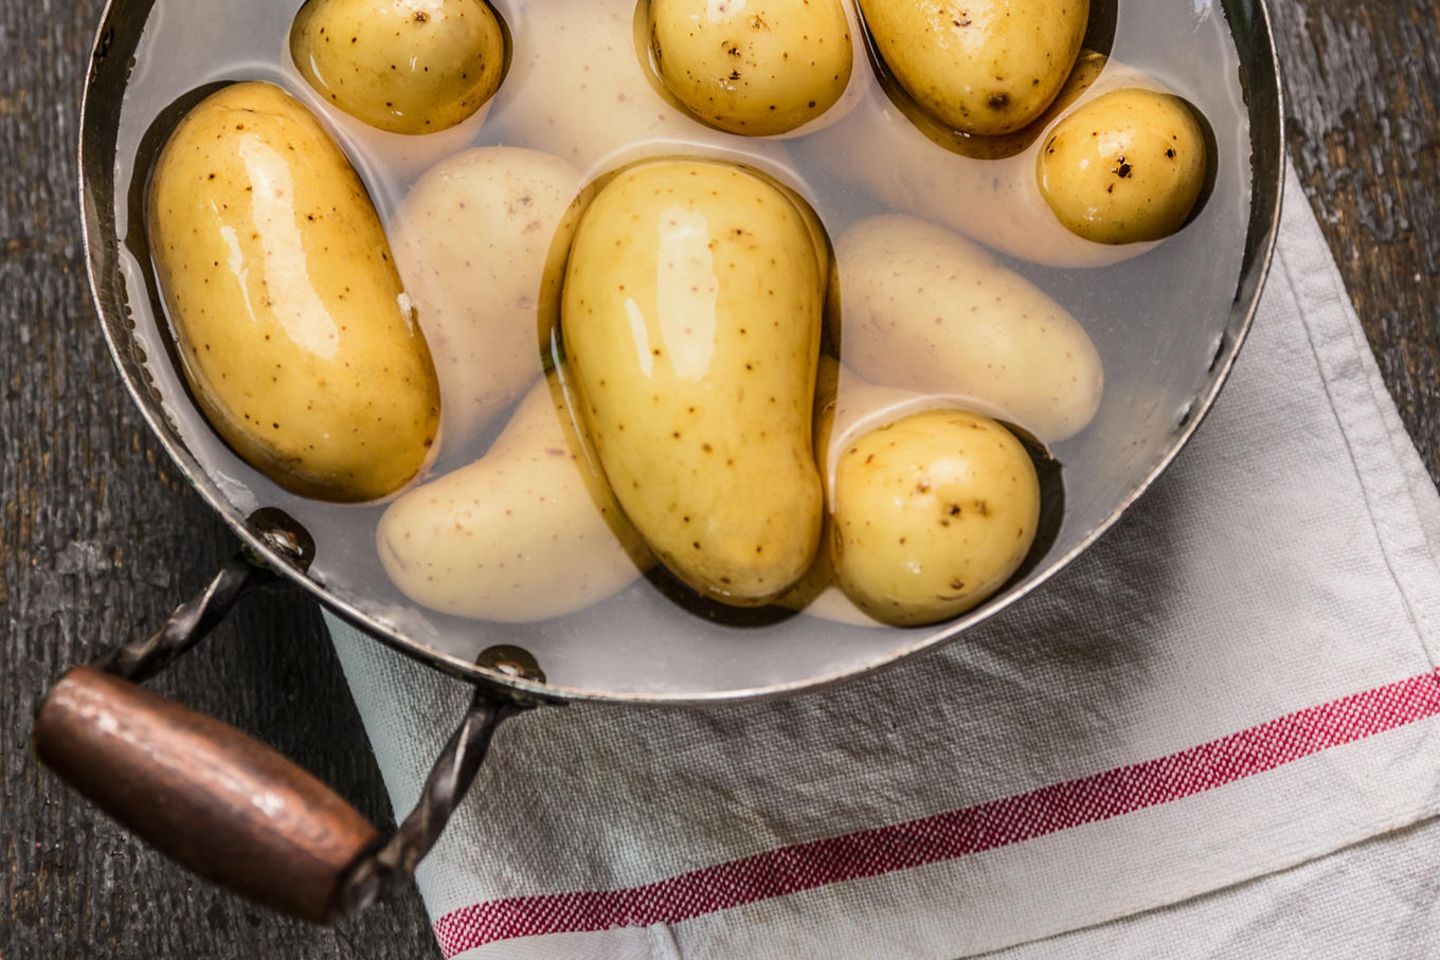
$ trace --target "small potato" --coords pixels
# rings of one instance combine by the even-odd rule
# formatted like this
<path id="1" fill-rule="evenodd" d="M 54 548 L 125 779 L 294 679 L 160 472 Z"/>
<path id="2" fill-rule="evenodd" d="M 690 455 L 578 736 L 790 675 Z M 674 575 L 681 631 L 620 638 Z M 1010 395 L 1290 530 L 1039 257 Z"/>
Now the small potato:
<path id="1" fill-rule="evenodd" d="M 1081 237 L 1103 244 L 1124 244 L 1165 239 L 1179 230 L 1193 212 L 1207 176 L 1208 154 L 1205 135 L 1189 106 L 1175 96 L 1144 89 L 1127 89 L 1110 93 L 1077 110 L 1047 136 L 1037 162 L 1039 187 L 1051 210 L 1065 227 Z"/>
<path id="2" fill-rule="evenodd" d="M 505 35 L 495 13 L 484 0 L 307 0 L 292 24 L 290 43 L 292 58 L 305 79 L 328 100 L 347 113 L 387 132 L 412 135 L 438 132 L 465 121 L 492 98 L 500 86 L 505 58 Z"/>
<path id="3" fill-rule="evenodd" d="M 434 355 L 443 398 L 445 447 L 448 451 L 468 442 L 541 375 L 541 351 L 537 331 L 551 328 L 557 315 L 564 263 L 580 212 L 589 195 L 576 169 L 557 157 L 518 148 L 486 147 L 461 153 L 430 170 L 414 185 L 398 212 L 393 232 L 396 260 Z"/>
<path id="4" fill-rule="evenodd" d="M 183 371 L 201 408 L 221 436 L 246 460 L 291 491 L 326 500 L 352 502 L 379 499 L 406 485 L 428 461 L 437 435 L 441 401 L 430 353 L 404 294 L 383 229 L 364 187 L 344 155 L 310 112 L 282 90 L 267 83 L 242 83 L 223 88 L 197 105 L 174 130 L 156 162 L 150 186 L 147 225 L 156 274 L 178 342 Z"/>
<path id="5" fill-rule="evenodd" d="M 810 222 L 790 193 L 742 167 L 710 161 L 655 161 L 632 166 L 604 185 L 582 218 L 567 267 L 562 320 L 566 356 L 589 437 L 620 504 L 660 560 L 688 585 L 722 602 L 750 606 L 775 598 L 803 575 L 817 551 L 822 509 L 821 482 L 811 452 L 811 423 L 824 293 L 823 272 Z"/>
<path id="6" fill-rule="evenodd" d="M 1070 231 L 1056 218 L 1036 182 L 1037 157 L 1048 136 L 1066 116 L 1114 90 L 1130 88 L 1164 90 L 1157 81 L 1134 69 L 1087 51 L 1055 104 L 1030 130 L 1003 141 L 992 137 L 990 144 L 1007 144 L 1001 159 L 969 155 L 957 145 L 951 152 L 936 142 L 934 129 L 925 130 L 884 93 L 874 92 L 841 122 L 803 141 L 807 160 L 830 176 L 870 192 L 889 205 L 937 221 L 1001 253 L 1022 260 L 1055 267 L 1101 267 L 1137 257 L 1155 248 L 1153 241 L 1117 245 L 1093 242 Z M 1017 141 L 1029 143 L 1015 153 Z"/>
<path id="7" fill-rule="evenodd" d="M 839 101 L 850 81 L 854 54 L 849 22 L 840 0 L 727 0 L 649 0 L 651 48 L 662 79 L 668 90 L 698 118 L 721 130 L 741 135 L 766 136 L 788 133 L 823 115 Z"/>
<path id="8" fill-rule="evenodd" d="M 953 618 L 985 601 L 1016 572 L 1033 544 L 1039 521 L 1040 491 L 1036 473 L 1025 447 L 998 423 L 976 414 L 956 410 L 922 413 L 875 430 L 848 445 L 838 460 L 830 544 L 832 565 L 842 589 L 869 617 L 898 626 L 921 626 Z"/>
<path id="9" fill-rule="evenodd" d="M 1098 352 L 1082 327 L 1064 308 L 977 246 L 939 226 L 905 215 L 870 217 L 847 230 L 836 247 L 844 358 L 859 375 L 875 383 L 975 400 L 980 408 L 1001 415 L 1048 443 L 1069 438 L 1087 427 L 1099 407 L 1103 391 L 1103 368 Z"/>
<path id="10" fill-rule="evenodd" d="M 1088 23 L 1090 0 L 859 0 L 869 31 L 887 68 L 907 93 L 933 117 L 965 133 L 991 136 L 1012 133 L 1035 121 L 1057 96 L 1075 64 Z"/>
<path id="11" fill-rule="evenodd" d="M 408 597 L 430 608 L 452 615 L 501 622 L 531 622 L 566 615 L 613 595 L 637 579 L 648 562 L 643 548 L 605 485 L 581 453 L 570 417 L 556 384 L 543 380 L 532 389 L 483 459 L 405 494 L 388 507 L 377 530 L 378 553 L 390 578 Z"/>

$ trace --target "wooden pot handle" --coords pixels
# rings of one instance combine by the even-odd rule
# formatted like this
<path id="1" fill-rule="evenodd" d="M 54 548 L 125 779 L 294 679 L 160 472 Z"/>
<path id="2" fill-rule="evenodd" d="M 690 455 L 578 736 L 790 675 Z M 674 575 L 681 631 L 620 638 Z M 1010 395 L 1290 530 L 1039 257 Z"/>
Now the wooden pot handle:
<path id="1" fill-rule="evenodd" d="M 41 760 L 120 824 L 198 874 L 234 892 L 283 913 L 319 924 L 331 921 L 345 908 L 340 899 L 350 871 L 380 845 L 378 830 L 324 783 L 269 747 L 231 727 L 92 667 L 77 667 L 55 684 L 41 707 L 34 726 L 33 743 Z"/>

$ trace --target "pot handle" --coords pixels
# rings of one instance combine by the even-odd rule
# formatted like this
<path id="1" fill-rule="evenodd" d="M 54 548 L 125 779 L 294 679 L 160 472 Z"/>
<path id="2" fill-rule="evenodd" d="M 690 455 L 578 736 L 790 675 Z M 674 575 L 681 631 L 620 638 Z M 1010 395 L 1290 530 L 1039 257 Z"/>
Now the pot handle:
<path id="1" fill-rule="evenodd" d="M 32 742 L 41 761 L 128 830 L 206 879 L 270 908 L 314 923 L 328 923 L 356 913 L 410 882 L 417 865 L 436 842 L 477 773 L 498 724 L 527 705 L 496 699 L 478 688 L 462 722 L 444 748 L 423 789 L 416 808 L 383 844 L 376 828 L 328 786 L 274 750 L 232 727 L 137 686 L 189 648 L 252 586 L 273 576 L 242 553 L 229 562 L 200 596 L 183 606 L 153 635 L 110 654 L 95 665 L 74 668 L 51 688 L 36 717 Z M 508 662 L 502 667 L 526 674 L 533 664 Z"/>

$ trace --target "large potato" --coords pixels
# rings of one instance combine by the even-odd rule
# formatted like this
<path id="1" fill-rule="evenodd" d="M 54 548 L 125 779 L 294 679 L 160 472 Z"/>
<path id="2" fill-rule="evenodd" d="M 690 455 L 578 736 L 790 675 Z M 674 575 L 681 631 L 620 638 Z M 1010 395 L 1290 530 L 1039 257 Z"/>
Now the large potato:
<path id="1" fill-rule="evenodd" d="M 555 383 L 537 382 L 483 459 L 406 493 L 389 506 L 378 526 L 377 543 L 383 565 L 395 585 L 414 601 L 447 614 L 503 622 L 530 622 L 561 616 L 593 604 L 623 589 L 640 575 L 646 553 L 603 482 L 581 453 L 568 410 Z"/>
<path id="2" fill-rule="evenodd" d="M 1050 209 L 1036 180 L 1037 157 L 1050 132 L 1068 115 L 1111 91 L 1130 88 L 1164 91 L 1157 81 L 1131 68 L 1087 52 L 1053 109 L 1027 132 L 1005 140 L 1009 152 L 1018 140 L 1029 144 L 999 159 L 966 155 L 967 145 L 956 143 L 956 150 L 947 150 L 881 91 L 874 91 L 842 121 L 804 141 L 808 159 L 828 175 L 871 192 L 890 205 L 937 221 L 995 250 L 1018 259 L 1055 267 L 1102 267 L 1135 257 L 1155 248 L 1153 241 L 1118 245 L 1094 242 L 1068 230 Z"/>
<path id="3" fill-rule="evenodd" d="M 1035 121 L 1057 96 L 1075 64 L 1088 23 L 1090 0 L 859 0 L 869 31 L 890 73 L 924 110 L 957 130 L 980 135 L 1002 135 L 1018 130 Z"/>
<path id="4" fill-rule="evenodd" d="M 1049 133 L 1037 160 L 1040 192 L 1064 227 L 1086 239 L 1109 245 L 1162 240 L 1181 229 L 1195 207 L 1207 177 L 1208 155 L 1205 135 L 1191 109 L 1176 96 L 1143 89 L 1128 89 L 1112 92 L 1075 111 Z"/>
<path id="5" fill-rule="evenodd" d="M 839 0 L 761 0 L 718 4 L 710 0 L 649 0 L 650 45 L 661 77 L 667 89 L 697 117 L 714 127 L 736 134 L 763 136 L 789 133 L 824 115 L 841 99 L 850 81 L 855 52 L 846 11 Z"/>
<path id="6" fill-rule="evenodd" d="M 225 87 L 196 106 L 174 130 L 156 162 L 150 188 L 147 223 L 157 277 L 177 338 L 184 374 L 210 423 L 238 453 L 281 485 L 304 495 L 335 501 L 364 501 L 383 497 L 405 485 L 426 464 L 436 437 L 440 413 L 439 390 L 429 351 L 404 296 L 384 232 L 361 182 L 336 144 L 307 110 L 279 88 L 263 82 Z"/>
<path id="7" fill-rule="evenodd" d="M 811 454 L 811 420 L 823 300 L 823 273 L 808 221 L 788 192 L 737 166 L 710 162 L 662 161 L 632 166 L 604 186 L 582 218 L 571 253 L 563 297 L 563 339 L 582 414 L 600 461 L 620 503 L 660 560 L 695 589 L 735 605 L 763 602 L 780 594 L 804 573 L 817 550 L 822 498 L 820 479 Z"/>
<path id="8" fill-rule="evenodd" d="M 921 413 L 877 429 L 847 444 L 838 461 L 834 483 L 835 506 L 829 547 L 836 578 L 848 597 L 870 617 L 894 625 L 921 626 L 953 618 L 986 600 L 1018 570 L 1033 543 L 1038 528 L 1040 496 L 1038 479 L 1026 448 L 1004 428 L 988 418 L 960 410 Z"/>
<path id="9" fill-rule="evenodd" d="M 434 133 L 463 122 L 487 103 L 500 86 L 505 60 L 505 36 L 494 12 L 484 0 L 307 0 L 292 23 L 290 47 L 293 60 L 304 77 L 329 102 L 380 130 L 409 135 Z"/>
<path id="10" fill-rule="evenodd" d="M 537 331 L 554 326 L 566 253 L 587 191 L 574 167 L 557 157 L 518 148 L 486 147 L 459 154 L 432 169 L 415 184 L 399 210 L 392 232 L 396 259 L 408 292 L 415 301 L 439 374 L 444 414 L 444 438 L 447 450 L 468 442 L 540 375 L 542 361 Z"/>
<path id="11" fill-rule="evenodd" d="M 1103 367 L 1098 352 L 1082 327 L 1064 308 L 977 246 L 935 224 L 900 214 L 865 219 L 848 230 L 837 244 L 843 357 L 859 375 L 876 383 L 968 399 L 1026 429 L 1046 443 L 1067 439 L 1085 428 L 1098 410 L 1103 391 Z"/>

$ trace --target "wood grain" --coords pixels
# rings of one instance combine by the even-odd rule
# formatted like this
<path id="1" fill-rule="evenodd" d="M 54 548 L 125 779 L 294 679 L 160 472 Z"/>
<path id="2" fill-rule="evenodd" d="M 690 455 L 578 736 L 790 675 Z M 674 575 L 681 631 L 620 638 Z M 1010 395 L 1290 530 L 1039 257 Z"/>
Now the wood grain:
<path id="1" fill-rule="evenodd" d="M 30 721 L 46 682 L 66 665 L 89 660 L 100 647 L 160 621 L 179 598 L 196 589 L 232 548 L 227 535 L 169 468 L 134 414 L 93 326 L 80 263 L 73 158 L 80 83 L 100 0 L 40 0 L 0 4 L 0 149 L 7 165 L 0 200 L 0 624 L 0 958 L 71 957 L 179 960 L 359 957 L 381 960 L 438 956 L 416 895 L 333 932 L 277 919 L 195 882 L 91 811 L 36 766 L 24 744 Z M 1440 478 L 1440 218 L 1434 198 L 1440 191 L 1440 0 L 1275 0 L 1278 39 L 1287 73 L 1293 156 L 1405 420 L 1434 476 Z M 260 736 L 334 785 L 377 823 L 389 817 L 383 789 L 317 614 L 309 604 L 283 592 L 251 599 L 213 640 L 157 681 L 156 689 Z"/>

